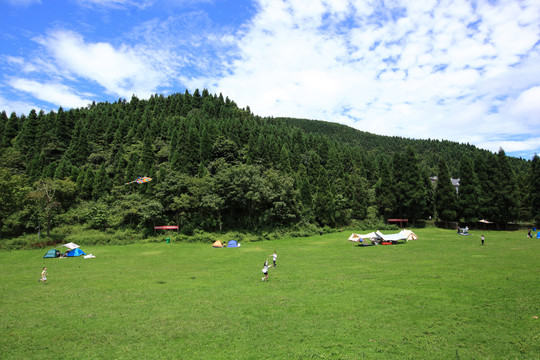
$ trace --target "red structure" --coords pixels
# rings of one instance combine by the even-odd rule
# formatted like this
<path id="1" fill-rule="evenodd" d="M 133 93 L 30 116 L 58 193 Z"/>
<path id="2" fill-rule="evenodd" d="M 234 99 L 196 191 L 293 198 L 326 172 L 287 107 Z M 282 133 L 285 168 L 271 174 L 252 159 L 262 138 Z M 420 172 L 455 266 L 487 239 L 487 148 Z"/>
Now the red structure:
<path id="1" fill-rule="evenodd" d="M 176 225 L 171 225 L 167 226 L 154 226 L 154 230 L 177 230 L 180 228 Z"/>
<path id="2" fill-rule="evenodd" d="M 399 227 L 403 227 L 403 223 L 407 223 L 405 224 L 408 225 L 408 219 L 387 219 L 388 223 L 399 223 Z"/>

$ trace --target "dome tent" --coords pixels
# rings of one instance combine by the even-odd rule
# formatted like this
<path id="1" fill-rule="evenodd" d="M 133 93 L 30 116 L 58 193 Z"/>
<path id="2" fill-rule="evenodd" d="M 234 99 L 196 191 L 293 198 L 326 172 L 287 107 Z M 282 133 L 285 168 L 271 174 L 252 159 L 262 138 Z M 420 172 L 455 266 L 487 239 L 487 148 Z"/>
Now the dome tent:
<path id="1" fill-rule="evenodd" d="M 68 252 L 67 252 L 66 256 L 69 257 L 75 257 L 79 256 L 86 255 L 80 248 L 76 248 L 72 250 Z"/>
<path id="2" fill-rule="evenodd" d="M 59 251 L 56 249 L 51 249 L 42 257 L 45 258 L 56 258 L 60 256 L 60 251 Z"/>

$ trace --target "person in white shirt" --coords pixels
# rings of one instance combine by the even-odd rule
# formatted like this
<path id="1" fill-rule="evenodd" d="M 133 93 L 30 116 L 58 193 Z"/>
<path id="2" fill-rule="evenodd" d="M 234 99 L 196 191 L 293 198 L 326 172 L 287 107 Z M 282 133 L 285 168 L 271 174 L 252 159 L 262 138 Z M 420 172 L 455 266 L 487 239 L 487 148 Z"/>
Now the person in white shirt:
<path id="1" fill-rule="evenodd" d="M 268 267 L 268 262 L 267 259 L 263 265 L 263 267 L 262 271 L 265 276 L 262 279 L 262 281 L 267 281 L 268 277 L 268 271 L 269 265 Z"/>
<path id="2" fill-rule="evenodd" d="M 273 254 L 272 253 L 273 261 L 273 267 L 276 268 L 277 266 L 276 262 L 277 260 L 277 254 L 275 250 Z"/>

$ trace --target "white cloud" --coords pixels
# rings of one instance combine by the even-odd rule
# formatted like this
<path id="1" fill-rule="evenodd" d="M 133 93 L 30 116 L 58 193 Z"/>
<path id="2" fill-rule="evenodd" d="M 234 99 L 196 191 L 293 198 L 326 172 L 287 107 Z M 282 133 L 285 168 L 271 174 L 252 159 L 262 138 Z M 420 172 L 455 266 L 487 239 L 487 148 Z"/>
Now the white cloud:
<path id="1" fill-rule="evenodd" d="M 122 45 L 115 47 L 108 43 L 101 42 L 95 43 L 86 43 L 81 35 L 68 30 L 57 30 L 38 40 L 51 55 L 58 69 L 65 72 L 64 76 L 72 75 L 94 81 L 104 87 L 108 93 L 128 98 L 133 94 L 143 97 L 147 97 L 154 93 L 158 86 L 167 84 L 167 73 L 160 70 L 156 63 L 156 54 L 143 46 L 134 46 Z"/>
<path id="2" fill-rule="evenodd" d="M 78 107 L 83 107 L 93 102 L 91 100 L 83 98 L 77 95 L 73 89 L 65 85 L 56 83 L 41 83 L 36 81 L 20 78 L 12 78 L 9 82 L 12 87 L 18 90 L 32 94 L 36 98 L 54 104 L 62 104 L 62 106 L 75 108 Z"/>
<path id="3" fill-rule="evenodd" d="M 31 110 L 37 108 L 34 104 L 29 102 L 18 100 L 9 100 L 4 97 L 0 95 L 0 111 L 5 111 L 9 116 L 13 111 L 18 115 L 24 114 L 28 114 Z"/>
<path id="4" fill-rule="evenodd" d="M 241 106 L 249 105 L 254 114 L 298 117 L 345 122 L 360 129 L 381 134 L 421 138 L 441 138 L 463 142 L 472 139 L 494 151 L 504 144 L 516 148 L 513 141 L 505 139 L 502 135 L 527 137 L 540 131 L 537 107 L 531 100 L 538 95 L 540 72 L 537 66 L 540 16 L 540 3 L 533 1 L 528 2 L 501 1 L 494 3 L 485 0 L 476 2 L 474 9 L 470 1 L 418 3 L 414 2 L 390 2 L 388 6 L 406 7 L 406 12 L 382 7 L 381 3 L 357 1 L 335 3 L 330 1 L 260 0 L 260 10 L 238 37 L 239 55 L 231 64 L 232 72 L 217 81 L 213 78 L 192 80 L 187 86 L 204 87 L 226 94 Z M 532 149 L 540 149 L 538 142 L 522 141 Z"/>

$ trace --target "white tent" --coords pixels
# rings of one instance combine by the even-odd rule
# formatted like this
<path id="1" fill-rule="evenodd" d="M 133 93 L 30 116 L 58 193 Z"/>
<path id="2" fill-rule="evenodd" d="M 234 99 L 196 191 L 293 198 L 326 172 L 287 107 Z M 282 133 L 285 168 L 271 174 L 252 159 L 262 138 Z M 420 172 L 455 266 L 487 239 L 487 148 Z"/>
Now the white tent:
<path id="1" fill-rule="evenodd" d="M 405 240 L 406 238 L 402 232 L 394 234 L 383 234 L 378 230 L 377 229 L 376 234 L 384 241 L 388 241 L 393 242 L 401 240 Z"/>
<path id="2" fill-rule="evenodd" d="M 80 246 L 72 242 L 68 242 L 70 243 L 67 243 L 63 245 L 60 246 L 62 247 L 66 247 L 71 250 L 75 249 L 80 247 Z"/>
<path id="3" fill-rule="evenodd" d="M 373 232 L 366 234 L 359 234 L 353 233 L 348 239 L 349 241 L 358 242 L 362 242 L 362 239 L 367 239 L 378 242 L 382 241 L 391 242 L 396 242 L 402 240 L 408 241 L 409 240 L 415 240 L 419 237 L 411 231 L 404 229 L 398 233 L 392 234 L 384 234 L 379 231 Z"/>
<path id="4" fill-rule="evenodd" d="M 406 240 L 417 240 L 418 238 L 418 237 L 415 233 L 410 230 L 407 230 L 405 229 L 400 232 L 402 233 L 406 236 Z"/>
<path id="5" fill-rule="evenodd" d="M 359 234 L 353 233 L 348 239 L 349 241 L 358 242 L 363 239 L 367 239 L 376 238 L 377 236 L 373 231 L 372 233 L 364 234 Z"/>
<path id="6" fill-rule="evenodd" d="M 350 241 L 356 242 L 360 242 L 361 239 L 367 239 L 378 238 L 377 234 L 374 232 L 370 232 L 372 233 L 364 234 L 357 234 L 353 233 L 348 239 Z"/>
<path id="7" fill-rule="evenodd" d="M 419 237 L 410 230 L 403 230 L 398 233 L 392 234 L 383 234 L 378 230 L 377 229 L 376 233 L 382 240 L 386 241 L 395 242 L 401 240 L 415 240 Z"/>
<path id="8" fill-rule="evenodd" d="M 360 235 L 354 233 L 347 239 L 350 241 L 357 242 L 361 239 Z"/>

